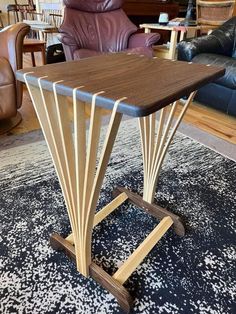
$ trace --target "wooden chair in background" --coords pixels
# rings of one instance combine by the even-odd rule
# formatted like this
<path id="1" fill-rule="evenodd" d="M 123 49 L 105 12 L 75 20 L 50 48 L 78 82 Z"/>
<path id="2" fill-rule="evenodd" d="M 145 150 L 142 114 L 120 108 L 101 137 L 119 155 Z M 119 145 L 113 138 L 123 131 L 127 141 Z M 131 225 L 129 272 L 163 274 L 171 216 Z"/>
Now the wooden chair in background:
<path id="1" fill-rule="evenodd" d="M 235 9 L 235 0 L 210 1 L 201 0 L 197 0 L 197 6 L 196 4 L 197 14 L 197 20 L 198 24 L 207 25 L 217 26 L 221 25 L 225 22 L 232 17 Z"/>
<path id="2" fill-rule="evenodd" d="M 42 12 L 38 12 L 34 11 L 28 12 L 25 19 L 22 21 L 25 22 L 31 26 L 31 30 L 37 35 L 34 37 L 44 41 L 48 44 L 48 35 L 50 34 L 54 34 L 59 33 L 59 28 L 62 22 L 62 10 L 47 9 L 43 9 Z"/>
<path id="3" fill-rule="evenodd" d="M 23 45 L 23 53 L 29 53 L 31 54 L 32 66 L 35 67 L 36 65 L 34 52 L 39 52 L 41 53 L 42 63 L 44 66 L 46 63 L 46 42 L 38 39 L 25 38 Z"/>
<path id="4" fill-rule="evenodd" d="M 14 0 L 14 4 L 9 4 L 7 7 L 7 21 L 8 25 L 12 24 L 12 22 L 14 23 L 21 22 L 24 20 L 22 19 L 27 19 L 28 14 L 31 12 L 35 11 L 35 6 L 33 2 L 33 0 L 28 0 L 28 3 L 22 4 L 18 4 L 17 0 Z M 13 22 L 12 20 L 13 18 Z"/>
<path id="5" fill-rule="evenodd" d="M 40 52 L 42 57 L 42 63 L 46 65 L 46 47 L 48 44 L 48 34 L 55 34 L 59 32 L 59 27 L 62 22 L 62 17 L 61 10 L 45 9 L 41 12 L 31 11 L 25 13 L 26 20 L 32 21 L 31 29 L 34 35 L 32 39 L 25 39 L 24 44 L 23 50 L 25 53 L 30 52 L 31 54 L 32 66 L 36 66 L 34 52 Z M 35 20 L 37 23 L 33 24 Z M 42 22 L 42 24 L 38 23 Z"/>
<path id="6" fill-rule="evenodd" d="M 33 12 L 39 21 L 46 23 L 51 27 L 40 28 L 42 29 L 38 30 L 40 39 L 45 41 L 47 42 L 49 33 L 50 34 L 54 34 L 59 33 L 59 30 L 58 30 L 62 22 L 62 11 L 60 10 L 47 9 L 43 9 L 42 12 Z M 35 27 L 33 29 L 37 31 Z"/>

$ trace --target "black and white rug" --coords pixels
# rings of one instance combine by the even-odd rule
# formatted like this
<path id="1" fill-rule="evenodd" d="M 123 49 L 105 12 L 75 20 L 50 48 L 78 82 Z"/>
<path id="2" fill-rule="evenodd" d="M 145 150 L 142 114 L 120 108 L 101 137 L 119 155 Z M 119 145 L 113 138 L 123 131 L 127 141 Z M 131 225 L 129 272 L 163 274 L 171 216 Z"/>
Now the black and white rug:
<path id="1" fill-rule="evenodd" d="M 128 280 L 126 286 L 135 298 L 133 313 L 173 313 L 230 314 L 236 313 L 235 301 L 236 289 L 235 261 L 236 255 L 235 219 L 236 205 L 236 164 L 185 136 L 178 133 L 165 161 L 161 175 L 156 196 L 156 202 L 183 216 L 187 227 L 187 235 L 183 238 L 178 237 L 170 230 Z M 66 236 L 71 230 L 60 189 L 45 142 L 37 142 L 1 150 L 0 157 L 0 313 L 40 314 L 59 313 L 67 314 L 74 313 L 96 314 L 122 313 L 115 299 L 91 279 L 83 278 L 76 270 L 74 265 L 61 253 L 52 250 L 48 240 L 53 231 Z M 116 270 L 120 262 L 124 260 L 156 225 L 157 221 L 133 206 L 123 205 L 95 228 L 93 238 L 93 259 L 111 274 Z M 124 186 L 142 194 L 142 162 L 137 119 L 125 121 L 121 127 L 108 168 L 99 203 L 98 210 L 111 200 L 111 190 L 118 185 Z"/>

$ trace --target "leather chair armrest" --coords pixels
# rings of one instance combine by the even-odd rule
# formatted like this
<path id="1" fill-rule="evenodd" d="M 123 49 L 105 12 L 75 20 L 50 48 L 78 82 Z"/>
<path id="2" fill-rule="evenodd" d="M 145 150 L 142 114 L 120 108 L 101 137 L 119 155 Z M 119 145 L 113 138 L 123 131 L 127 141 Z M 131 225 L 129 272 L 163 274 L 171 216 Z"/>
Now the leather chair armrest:
<path id="1" fill-rule="evenodd" d="M 24 37 L 28 34 L 30 30 L 30 26 L 24 23 L 16 23 L 18 24 L 11 25 L 3 29 L 0 33 L 0 55 L 1 57 L 5 57 L 9 62 L 14 72 L 17 70 L 22 68 L 22 64 L 23 60 L 22 56 L 23 52 L 23 43 Z"/>
<path id="2" fill-rule="evenodd" d="M 231 56 L 232 52 L 232 49 L 228 49 L 228 45 L 224 45 L 224 44 L 220 39 L 214 35 L 206 35 L 208 36 L 204 36 L 187 40 L 181 42 L 177 45 L 178 53 L 178 60 L 186 61 L 190 61 L 197 55 L 203 53 L 210 53 L 226 55 Z"/>
<path id="3" fill-rule="evenodd" d="M 57 37 L 62 44 L 66 59 L 68 61 L 74 60 L 74 58 L 73 56 L 75 51 L 79 49 L 79 48 L 75 40 L 72 36 L 68 36 L 70 35 L 64 33 L 60 33 Z"/>
<path id="4" fill-rule="evenodd" d="M 128 45 L 128 49 L 130 49 L 140 47 L 150 47 L 154 44 L 160 39 L 160 35 L 157 33 L 138 33 L 131 35 L 129 38 Z"/>
<path id="5" fill-rule="evenodd" d="M 23 43 L 24 37 L 28 34 L 30 30 L 30 26 L 24 23 L 16 23 L 18 24 L 11 25 L 3 29 L 0 33 L 0 57 L 6 58 L 10 64 L 12 69 L 14 73 L 18 70 L 22 68 L 23 62 Z M 16 86 L 16 107 L 19 108 L 22 103 L 22 83 L 17 80 L 15 84 Z"/>

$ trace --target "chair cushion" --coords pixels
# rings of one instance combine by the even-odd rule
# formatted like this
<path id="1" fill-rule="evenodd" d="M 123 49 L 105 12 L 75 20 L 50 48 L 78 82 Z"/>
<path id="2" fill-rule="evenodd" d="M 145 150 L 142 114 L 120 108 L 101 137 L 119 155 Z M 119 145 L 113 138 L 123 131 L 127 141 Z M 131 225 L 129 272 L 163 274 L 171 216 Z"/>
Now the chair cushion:
<path id="1" fill-rule="evenodd" d="M 210 54 L 205 53 L 195 56 L 192 60 L 192 62 L 196 63 L 207 64 L 224 67 L 226 71 L 225 75 L 217 80 L 216 83 L 232 89 L 236 89 L 236 59 L 226 56 L 215 54 Z"/>
<path id="2" fill-rule="evenodd" d="M 9 62 L 5 58 L 1 57 L 0 58 L 0 119 L 5 119 L 15 115 L 16 113 L 16 90 L 14 73 L 13 72 Z"/>

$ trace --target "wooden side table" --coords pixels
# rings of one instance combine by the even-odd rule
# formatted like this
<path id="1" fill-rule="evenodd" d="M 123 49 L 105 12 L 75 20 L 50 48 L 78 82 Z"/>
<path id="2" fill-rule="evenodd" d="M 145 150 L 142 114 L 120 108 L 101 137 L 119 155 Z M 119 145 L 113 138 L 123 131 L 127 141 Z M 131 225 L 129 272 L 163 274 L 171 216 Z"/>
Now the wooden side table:
<path id="1" fill-rule="evenodd" d="M 51 235 L 51 244 L 56 249 L 65 251 L 76 263 L 78 271 L 86 277 L 90 276 L 115 296 L 123 309 L 128 313 L 132 306 L 132 298 L 128 291 L 123 285 L 137 267 L 171 226 L 178 235 L 184 235 L 185 230 L 180 218 L 169 211 L 153 203 L 156 186 L 162 163 L 174 135 L 197 89 L 223 75 L 224 69 L 203 65 L 153 58 L 130 54 L 119 53 L 106 55 L 75 61 L 22 70 L 17 72 L 17 79 L 26 83 L 50 151 L 63 193 L 69 216 L 72 232 L 66 239 L 57 234 Z M 126 200 L 130 201 L 161 221 L 154 229 L 114 274 L 110 275 L 92 261 L 91 254 L 91 240 L 93 227 L 97 225 Z M 143 197 L 139 196 L 124 188 L 114 190 L 114 200 L 95 214 L 100 191 L 108 162 L 123 113 L 138 118 L 140 127 L 144 169 L 144 186 Z M 97 162 L 97 154 L 100 138 L 102 108 L 111 110 L 110 119 L 102 149 Z M 190 95 L 178 118 L 174 121 L 174 116 L 177 106 L 177 100 L 186 94 Z M 86 136 L 86 122 L 85 103 L 91 103 L 91 114 L 89 132 Z M 72 128 L 67 105 L 68 96 L 72 98 L 74 115 Z M 154 113 L 161 110 L 156 136 L 156 118 Z"/>
<path id="2" fill-rule="evenodd" d="M 23 53 L 31 53 L 32 64 L 34 67 L 36 66 L 34 53 L 36 52 L 40 52 L 41 54 L 42 60 L 42 64 L 45 65 L 46 63 L 46 51 L 45 46 L 46 48 L 46 43 L 47 42 L 36 39 L 28 39 L 28 38 L 24 40 L 23 47 Z"/>
<path id="3" fill-rule="evenodd" d="M 207 31 L 207 32 L 211 31 L 214 26 L 207 25 L 187 26 L 165 26 L 158 24 L 142 24 L 141 23 L 140 28 L 144 28 L 145 32 L 146 33 L 150 33 L 152 29 L 170 31 L 171 33 L 170 42 L 170 46 L 164 45 L 157 45 L 153 47 L 155 54 L 155 56 L 168 59 L 176 59 L 176 47 L 178 42 L 178 38 L 179 36 L 179 41 L 182 41 L 185 37 L 188 38 L 196 37 L 197 33 L 197 31 Z"/>

